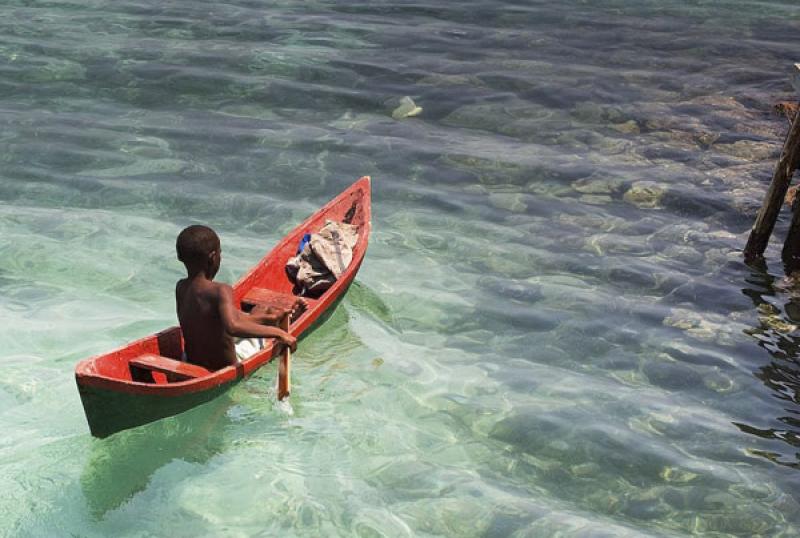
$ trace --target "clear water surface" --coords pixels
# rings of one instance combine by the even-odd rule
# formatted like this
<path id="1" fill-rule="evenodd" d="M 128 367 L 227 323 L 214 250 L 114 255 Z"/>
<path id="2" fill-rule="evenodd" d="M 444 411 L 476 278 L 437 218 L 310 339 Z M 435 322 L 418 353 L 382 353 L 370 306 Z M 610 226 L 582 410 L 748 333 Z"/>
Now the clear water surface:
<path id="1" fill-rule="evenodd" d="M 771 105 L 794 95 L 788 76 L 800 42 L 800 7 L 794 0 L 406 1 L 5 0 L 0 7 L 0 479 L 0 533 L 9 536 L 447 536 L 474 537 L 589 536 L 797 536 L 800 532 L 800 367 L 798 356 L 800 292 L 782 279 L 777 243 L 769 249 L 767 270 L 744 267 L 739 256 L 788 125 Z M 173 252 L 176 233 L 188 223 L 204 222 L 220 231 L 224 250 L 222 277 L 233 282 L 291 227 L 362 174 L 374 177 L 374 234 L 359 280 L 333 318 L 303 343 L 296 357 L 292 415 L 274 403 L 274 364 L 214 402 L 188 413 L 100 441 L 90 438 L 72 376 L 76 361 L 175 323 L 172 286 L 182 272 Z M 424 109 L 418 117 L 395 119 L 391 114 L 406 95 Z"/>

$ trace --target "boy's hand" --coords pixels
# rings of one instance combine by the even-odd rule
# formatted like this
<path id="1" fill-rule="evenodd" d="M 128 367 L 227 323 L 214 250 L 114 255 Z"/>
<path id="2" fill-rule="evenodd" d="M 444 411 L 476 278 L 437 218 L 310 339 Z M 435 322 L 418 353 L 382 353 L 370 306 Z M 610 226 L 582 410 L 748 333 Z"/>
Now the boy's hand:
<path id="1" fill-rule="evenodd" d="M 297 319 L 307 310 L 308 306 L 306 301 L 302 298 L 298 298 L 295 302 L 292 308 L 291 313 L 291 319 Z"/>
<path id="2" fill-rule="evenodd" d="M 297 339 L 285 331 L 281 331 L 282 334 L 278 336 L 279 340 L 285 345 L 289 347 L 292 352 L 295 352 L 297 348 Z"/>
<path id="3" fill-rule="evenodd" d="M 284 314 L 283 310 L 276 308 L 273 306 L 268 306 L 257 304 L 251 309 L 250 315 L 261 320 L 264 322 L 274 324 L 280 320 Z"/>
<path id="4" fill-rule="evenodd" d="M 259 320 L 259 322 L 269 324 L 277 324 L 283 319 L 286 314 L 290 315 L 292 320 L 299 318 L 308 308 L 306 301 L 299 297 L 294 303 L 290 309 L 279 308 L 274 306 L 267 306 L 259 304 L 255 305 L 250 312 L 251 317 Z"/>

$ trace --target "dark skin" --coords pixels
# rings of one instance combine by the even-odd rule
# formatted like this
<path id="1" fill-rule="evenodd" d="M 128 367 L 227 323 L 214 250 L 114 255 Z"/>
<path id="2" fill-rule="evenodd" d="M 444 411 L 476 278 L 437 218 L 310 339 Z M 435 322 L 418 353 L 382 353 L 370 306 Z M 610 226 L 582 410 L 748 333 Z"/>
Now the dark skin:
<path id="1" fill-rule="evenodd" d="M 230 285 L 212 281 L 219 269 L 221 261 L 221 250 L 219 246 L 202 261 L 186 262 L 188 277 L 177 282 L 176 289 L 176 302 L 178 319 L 183 332 L 186 354 L 190 361 L 213 371 L 237 363 L 234 342 L 234 337 L 248 338 L 253 337 L 276 338 L 294 351 L 297 344 L 296 339 L 288 333 L 274 326 L 281 319 L 290 312 L 270 307 L 257 306 L 248 314 L 236 308 L 233 299 L 233 292 Z M 303 309 L 304 305 L 299 299 L 293 310 Z"/>

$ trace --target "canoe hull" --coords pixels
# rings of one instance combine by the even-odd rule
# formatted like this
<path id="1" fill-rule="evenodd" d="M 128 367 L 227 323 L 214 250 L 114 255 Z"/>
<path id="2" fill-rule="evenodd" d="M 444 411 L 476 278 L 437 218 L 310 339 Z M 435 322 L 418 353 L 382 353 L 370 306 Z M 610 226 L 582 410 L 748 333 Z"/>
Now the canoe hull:
<path id="1" fill-rule="evenodd" d="M 208 390 L 170 397 L 154 394 L 132 394 L 95 387 L 78 385 L 78 389 L 91 433 L 94 437 L 103 438 L 123 430 L 129 429 L 184 412 L 214 399 L 228 390 L 239 381 L 233 381 Z"/>
<path id="2" fill-rule="evenodd" d="M 173 396 L 167 396 L 159 394 L 137 394 L 78 384 L 79 393 L 90 430 L 91 435 L 98 438 L 104 438 L 124 430 L 136 427 L 179 414 L 215 399 L 235 386 L 245 378 L 241 377 L 210 389 Z M 299 338 L 300 341 L 328 321 L 349 290 L 349 285 L 343 294 L 338 296 L 330 307 L 323 312 Z"/>
<path id="3" fill-rule="evenodd" d="M 106 354 L 81 361 L 75 368 L 76 382 L 92 436 L 101 437 L 180 413 L 214 399 L 278 355 L 281 348 L 272 341 L 261 351 L 241 362 L 193 379 L 177 381 L 163 377 L 143 381 L 134 375 L 131 361 L 145 354 L 157 355 L 175 360 L 181 357 L 183 342 L 179 326 L 138 340 Z M 370 180 L 365 176 L 295 228 L 233 287 L 235 303 L 244 305 L 249 291 L 257 287 L 281 294 L 291 293 L 292 286 L 283 270 L 286 260 L 293 255 L 304 233 L 320 229 L 326 219 L 341 220 L 357 206 L 355 223 L 360 230 L 350 266 L 321 298 L 309 299 L 309 307 L 291 326 L 289 332 L 300 340 L 329 318 L 352 284 L 365 255 L 371 226 Z"/>

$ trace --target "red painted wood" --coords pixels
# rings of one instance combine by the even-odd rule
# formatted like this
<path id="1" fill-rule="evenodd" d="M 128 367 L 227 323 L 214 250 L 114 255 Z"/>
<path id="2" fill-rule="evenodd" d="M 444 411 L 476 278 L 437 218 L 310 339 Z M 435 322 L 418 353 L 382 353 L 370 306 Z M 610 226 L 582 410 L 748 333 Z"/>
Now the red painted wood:
<path id="1" fill-rule="evenodd" d="M 202 377 L 210 374 L 211 372 L 205 368 L 194 364 L 175 360 L 155 354 L 144 354 L 132 358 L 128 361 L 130 366 L 160 372 L 167 374 L 175 374 L 186 379 L 193 378 Z"/>
<path id="2" fill-rule="evenodd" d="M 271 251 L 234 285 L 234 304 L 241 304 L 244 297 L 255 287 L 290 295 L 293 286 L 284 272 L 285 262 L 294 255 L 303 235 L 321 229 L 327 219 L 342 221 L 355 202 L 357 208 L 352 223 L 358 226 L 359 236 L 353 251 L 353 260 L 343 275 L 319 298 L 309 301 L 309 308 L 291 325 L 290 333 L 298 338 L 322 315 L 351 284 L 362 262 L 367 248 L 371 226 L 371 192 L 370 177 L 361 178 L 286 235 Z M 139 339 L 111 352 L 81 361 L 76 366 L 75 372 L 77 385 L 133 394 L 147 394 L 168 397 L 195 393 L 211 389 L 249 375 L 276 356 L 281 347 L 271 343 L 263 350 L 244 361 L 193 379 L 162 384 L 143 383 L 131 380 L 130 361 L 142 355 L 150 354 L 176 359 L 180 358 L 183 346 L 180 327 L 171 327 L 159 333 Z"/>

